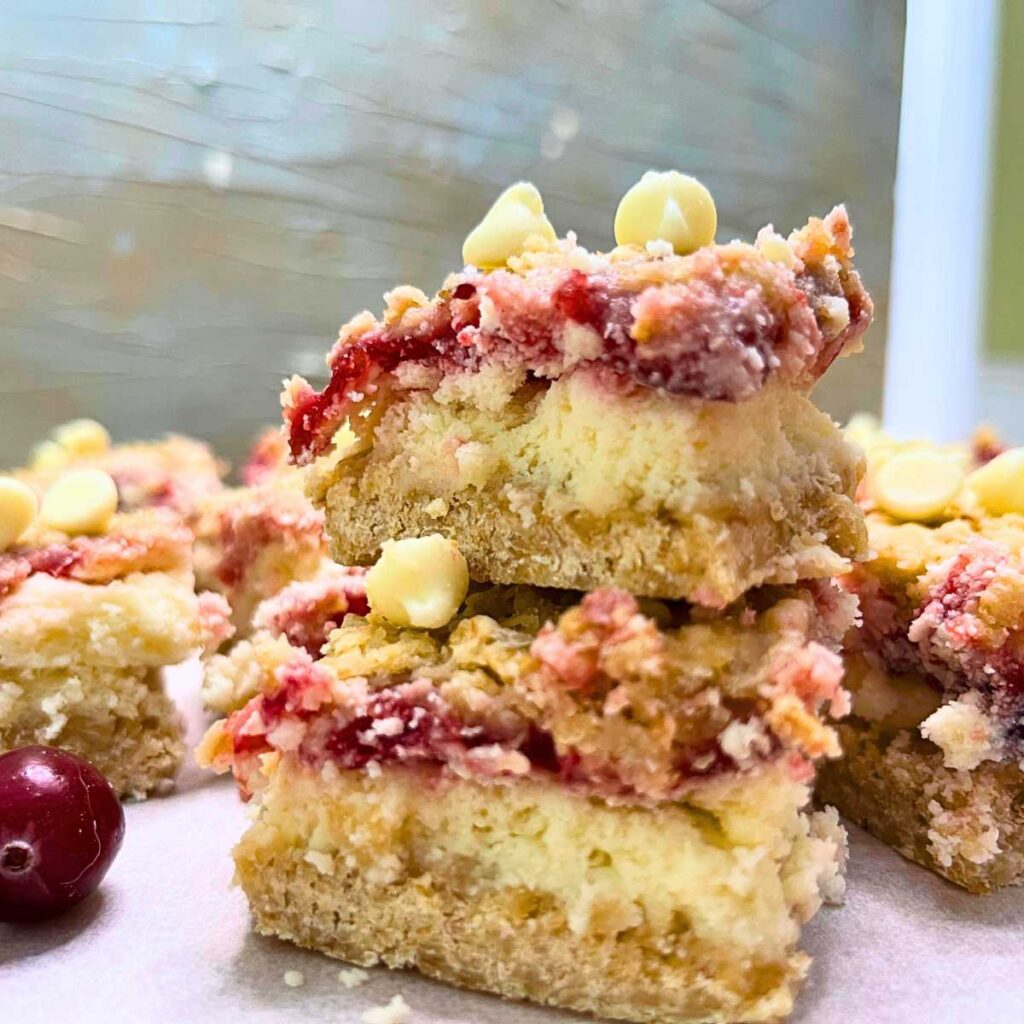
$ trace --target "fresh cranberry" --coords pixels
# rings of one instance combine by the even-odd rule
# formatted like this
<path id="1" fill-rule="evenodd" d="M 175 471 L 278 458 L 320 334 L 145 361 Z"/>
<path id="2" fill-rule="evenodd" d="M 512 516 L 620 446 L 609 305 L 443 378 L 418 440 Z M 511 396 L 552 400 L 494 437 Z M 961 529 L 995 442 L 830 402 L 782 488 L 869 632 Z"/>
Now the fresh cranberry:
<path id="1" fill-rule="evenodd" d="M 58 914 L 85 898 L 98 887 L 122 844 L 125 819 L 120 802 L 107 780 L 86 760 L 65 750 L 31 745 L 0 756 L 0 921 L 32 921 Z"/>

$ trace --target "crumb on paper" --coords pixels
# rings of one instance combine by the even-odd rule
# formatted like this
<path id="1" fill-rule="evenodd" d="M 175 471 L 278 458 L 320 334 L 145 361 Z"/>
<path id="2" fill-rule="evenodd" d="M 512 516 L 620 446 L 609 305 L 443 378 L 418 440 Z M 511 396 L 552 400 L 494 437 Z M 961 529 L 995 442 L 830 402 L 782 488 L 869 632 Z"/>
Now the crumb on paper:
<path id="1" fill-rule="evenodd" d="M 353 989 L 361 985 L 367 981 L 369 977 L 369 973 L 361 968 L 355 967 L 340 970 L 338 974 L 338 981 L 347 989 Z"/>
<path id="2" fill-rule="evenodd" d="M 362 1024 L 405 1024 L 409 1020 L 410 1008 L 401 994 L 396 994 L 388 1004 L 371 1008 L 364 1013 L 361 1018 Z"/>
<path id="3" fill-rule="evenodd" d="M 305 979 L 303 973 L 297 970 L 290 970 L 285 972 L 283 978 L 285 985 L 292 988 L 303 986 Z"/>

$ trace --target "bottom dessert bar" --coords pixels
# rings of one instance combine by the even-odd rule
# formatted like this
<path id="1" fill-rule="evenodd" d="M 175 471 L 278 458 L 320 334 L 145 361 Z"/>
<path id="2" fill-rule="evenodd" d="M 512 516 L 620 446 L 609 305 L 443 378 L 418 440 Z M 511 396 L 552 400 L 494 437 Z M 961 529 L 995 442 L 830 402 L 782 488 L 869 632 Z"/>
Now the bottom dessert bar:
<path id="1" fill-rule="evenodd" d="M 808 791 L 782 764 L 748 778 L 710 782 L 690 799 L 653 807 L 616 806 L 552 782 L 482 783 L 403 766 L 382 768 L 378 774 L 344 771 L 324 777 L 284 758 L 263 794 L 260 817 L 235 850 L 237 872 L 259 930 L 364 966 L 408 967 L 457 985 L 631 1021 L 772 1021 L 787 1015 L 811 960 L 796 948 L 800 924 L 820 907 L 823 884 L 835 884 L 844 840 L 835 814 L 812 816 L 803 811 Z"/>
<path id="2" fill-rule="evenodd" d="M 853 693 L 853 715 L 840 728 L 845 757 L 823 769 L 818 791 L 845 815 L 909 858 L 975 893 L 1024 881 L 1024 565 L 1024 514 L 1012 511 L 1012 480 L 1022 451 L 1013 449 L 981 463 L 982 444 L 948 450 L 936 445 L 888 442 L 883 454 L 869 452 L 869 501 L 890 501 L 904 494 L 904 486 L 916 502 L 928 491 L 912 473 L 917 460 L 950 476 L 950 490 L 928 513 L 904 508 L 900 517 L 873 508 L 866 516 L 873 558 L 853 568 L 842 582 L 860 601 L 862 624 L 847 637 L 847 686 Z M 993 495 L 984 489 L 993 472 L 1000 486 Z M 904 521 L 913 510 L 927 521 Z M 998 507 L 998 514 L 981 503 L 981 496 Z"/>
<path id="3" fill-rule="evenodd" d="M 984 763 L 967 772 L 946 767 L 943 752 L 913 729 L 891 729 L 854 717 L 838 725 L 843 758 L 821 766 L 816 790 L 819 798 L 842 809 L 843 816 L 866 829 L 906 857 L 976 894 L 1024 881 L 1024 775 L 1015 763 Z"/>
<path id="4" fill-rule="evenodd" d="M 643 606 L 621 590 L 574 595 L 523 587 L 496 587 L 471 594 L 461 615 L 440 630 L 399 629 L 375 615 L 348 615 L 319 658 L 265 631 L 255 636 L 252 649 L 267 656 L 217 662 L 217 673 L 266 671 L 261 694 L 210 730 L 199 751 L 200 763 L 234 771 L 243 795 L 255 797 L 259 811 L 235 852 L 238 877 L 260 930 L 356 963 L 409 967 L 459 985 L 634 1022 L 775 1021 L 787 1015 L 810 962 L 798 947 L 800 925 L 842 893 L 845 838 L 834 811 L 809 812 L 814 759 L 838 753 L 833 730 L 819 717 L 823 704 L 844 711 L 840 663 L 831 648 L 851 623 L 853 601 L 825 584 L 762 591 L 718 615 L 655 602 Z"/>

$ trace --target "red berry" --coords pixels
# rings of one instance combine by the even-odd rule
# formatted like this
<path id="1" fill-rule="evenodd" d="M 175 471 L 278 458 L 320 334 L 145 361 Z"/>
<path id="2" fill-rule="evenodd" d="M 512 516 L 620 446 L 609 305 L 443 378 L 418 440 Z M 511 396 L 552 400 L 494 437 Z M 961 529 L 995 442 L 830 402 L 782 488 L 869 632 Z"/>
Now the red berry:
<path id="1" fill-rule="evenodd" d="M 63 750 L 31 745 L 0 756 L 0 921 L 32 921 L 60 913 L 85 898 L 98 887 L 122 844 L 125 817 L 119 800 L 107 780 L 87 760 Z"/>

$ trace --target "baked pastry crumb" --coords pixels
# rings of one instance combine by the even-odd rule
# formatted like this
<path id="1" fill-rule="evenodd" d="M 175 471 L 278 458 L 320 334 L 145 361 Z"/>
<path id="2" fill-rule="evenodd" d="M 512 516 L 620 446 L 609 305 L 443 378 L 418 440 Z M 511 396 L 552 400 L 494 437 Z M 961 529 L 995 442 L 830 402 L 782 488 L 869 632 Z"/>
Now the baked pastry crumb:
<path id="1" fill-rule="evenodd" d="M 353 989 L 362 985 L 369 979 L 369 973 L 361 968 L 355 967 L 339 970 L 337 977 L 339 982 L 345 989 Z"/>
<path id="2" fill-rule="evenodd" d="M 361 1017 L 362 1024 L 406 1024 L 410 1019 L 411 1009 L 401 994 L 396 994 L 387 1004 L 371 1008 L 363 1013 Z"/>

